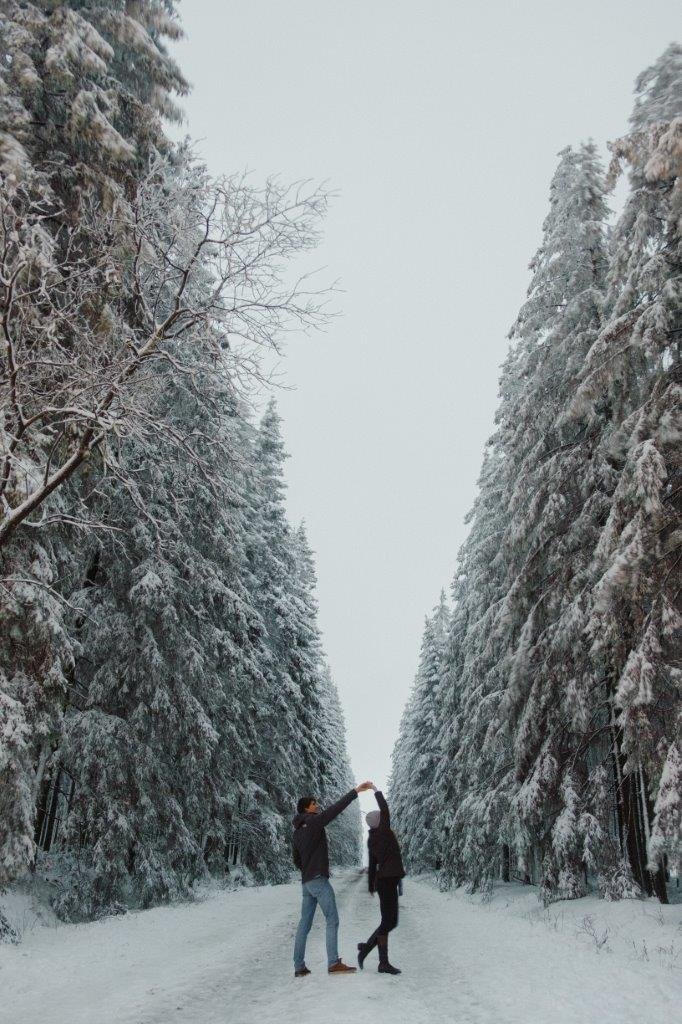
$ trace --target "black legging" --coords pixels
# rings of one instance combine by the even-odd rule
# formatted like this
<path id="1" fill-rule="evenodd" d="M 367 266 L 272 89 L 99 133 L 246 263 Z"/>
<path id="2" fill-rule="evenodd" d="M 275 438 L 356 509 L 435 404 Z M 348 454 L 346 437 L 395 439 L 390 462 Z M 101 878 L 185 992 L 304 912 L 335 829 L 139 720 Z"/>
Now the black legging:
<path id="1" fill-rule="evenodd" d="M 377 879 L 376 886 L 380 902 L 381 920 L 379 926 L 376 930 L 375 935 L 386 935 L 398 925 L 398 894 L 399 878 Z"/>
<path id="2" fill-rule="evenodd" d="M 388 933 L 397 927 L 398 921 L 398 891 L 400 880 L 396 877 L 376 880 L 376 890 L 379 894 L 381 918 L 378 928 L 374 931 L 365 944 L 360 944 L 359 948 L 362 961 L 379 944 L 380 963 L 387 963 Z"/>

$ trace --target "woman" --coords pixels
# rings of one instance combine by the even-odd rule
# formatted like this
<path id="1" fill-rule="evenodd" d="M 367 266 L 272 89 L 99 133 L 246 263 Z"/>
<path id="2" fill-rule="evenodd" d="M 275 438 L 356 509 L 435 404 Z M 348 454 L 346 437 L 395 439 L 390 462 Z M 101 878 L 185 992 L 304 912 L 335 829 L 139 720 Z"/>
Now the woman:
<path id="1" fill-rule="evenodd" d="M 401 879 L 405 876 L 398 840 L 390 827 L 389 809 L 382 793 L 373 786 L 379 809 L 368 813 L 366 819 L 369 829 L 368 847 L 369 853 L 368 884 L 370 893 L 379 893 L 381 917 L 380 924 L 367 941 L 358 943 L 358 964 L 362 970 L 367 955 L 376 945 L 379 950 L 379 973 L 400 974 L 400 970 L 390 964 L 388 957 L 388 933 L 398 925 L 398 890 Z"/>

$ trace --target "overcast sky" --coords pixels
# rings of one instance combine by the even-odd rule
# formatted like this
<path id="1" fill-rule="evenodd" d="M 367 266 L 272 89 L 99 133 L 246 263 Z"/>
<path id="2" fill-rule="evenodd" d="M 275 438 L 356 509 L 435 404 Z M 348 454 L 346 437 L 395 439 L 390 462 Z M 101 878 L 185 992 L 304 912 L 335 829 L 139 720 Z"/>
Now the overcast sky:
<path id="1" fill-rule="evenodd" d="M 506 335 L 528 287 L 528 262 L 537 246 L 558 150 L 592 137 L 602 148 L 626 128 L 635 77 L 680 33 L 679 3 L 668 0 L 528 0 L 457 3 L 450 0 L 279 0 L 194 0 L 180 4 L 186 35 L 176 54 L 194 89 L 184 103 L 189 131 L 213 172 L 251 169 L 255 180 L 277 173 L 285 179 L 327 179 L 337 192 L 317 262 L 345 289 L 337 304 L 343 313 L 324 336 L 290 340 L 283 368 L 288 390 L 278 395 L 288 449 L 289 511 L 294 522 L 305 518 L 318 565 L 320 618 L 330 662 L 345 710 L 351 760 L 357 776 L 385 784 L 400 717 L 416 669 L 424 616 L 450 581 L 496 404 L 498 369 L 506 349 Z"/>

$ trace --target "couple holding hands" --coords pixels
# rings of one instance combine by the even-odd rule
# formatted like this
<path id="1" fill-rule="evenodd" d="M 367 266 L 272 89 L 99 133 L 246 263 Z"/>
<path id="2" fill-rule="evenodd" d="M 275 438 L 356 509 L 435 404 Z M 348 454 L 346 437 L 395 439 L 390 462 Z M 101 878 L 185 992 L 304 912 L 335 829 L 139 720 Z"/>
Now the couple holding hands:
<path id="1" fill-rule="evenodd" d="M 362 969 L 367 956 L 376 945 L 379 955 L 378 972 L 395 975 L 402 973 L 388 961 L 388 934 L 398 924 L 398 893 L 400 881 L 405 875 L 398 841 L 390 826 L 390 814 L 385 798 L 372 782 L 367 781 L 359 785 L 330 807 L 322 810 L 313 796 L 304 796 L 298 801 L 293 834 L 294 862 L 302 876 L 302 912 L 295 939 L 294 958 L 295 977 L 302 977 L 311 973 L 304 963 L 306 942 L 318 902 L 325 917 L 328 974 L 353 974 L 357 968 L 344 964 L 338 954 L 338 931 L 339 921 L 334 891 L 329 879 L 329 858 L 325 826 L 337 817 L 362 792 L 373 789 L 379 809 L 367 813 L 369 858 L 368 879 L 370 892 L 379 894 L 381 922 L 367 941 L 358 943 L 358 965 Z"/>

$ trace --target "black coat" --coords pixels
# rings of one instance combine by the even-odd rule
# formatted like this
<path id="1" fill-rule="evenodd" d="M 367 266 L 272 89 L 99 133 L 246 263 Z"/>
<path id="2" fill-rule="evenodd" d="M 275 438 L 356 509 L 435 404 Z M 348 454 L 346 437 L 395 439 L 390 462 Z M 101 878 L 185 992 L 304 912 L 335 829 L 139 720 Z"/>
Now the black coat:
<path id="1" fill-rule="evenodd" d="M 374 893 L 377 880 L 382 879 L 402 879 L 406 873 L 403 866 L 399 844 L 397 839 L 390 827 L 390 813 L 385 799 L 380 791 L 376 791 L 375 795 L 380 809 L 380 818 L 379 825 L 369 831 L 368 843 L 369 857 L 368 879 L 369 891 Z"/>
<path id="2" fill-rule="evenodd" d="M 294 830 L 293 843 L 295 864 L 301 870 L 303 883 L 318 877 L 329 877 L 329 860 L 327 839 L 324 826 L 328 824 L 350 804 L 358 795 L 354 789 L 328 808 L 318 813 L 298 813 L 293 820 Z"/>

